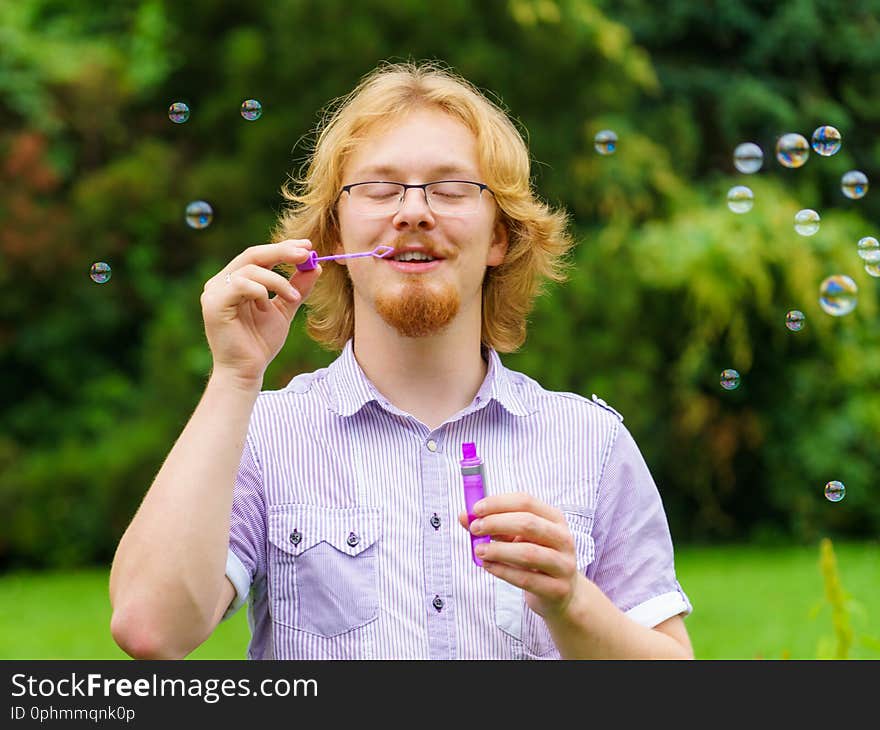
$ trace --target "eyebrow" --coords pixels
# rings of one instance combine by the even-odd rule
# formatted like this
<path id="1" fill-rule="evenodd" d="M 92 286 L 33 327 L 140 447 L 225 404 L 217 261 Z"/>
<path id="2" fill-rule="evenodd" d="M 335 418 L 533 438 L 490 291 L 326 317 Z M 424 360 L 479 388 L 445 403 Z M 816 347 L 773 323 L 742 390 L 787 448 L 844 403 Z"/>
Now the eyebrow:
<path id="1" fill-rule="evenodd" d="M 441 175 L 453 174 L 458 175 L 472 175 L 474 173 L 459 165 L 455 164 L 442 164 L 429 168 L 428 172 L 430 177 Z M 392 178 L 400 172 L 400 169 L 390 165 L 375 165 L 362 169 L 359 173 L 358 177 L 368 175 L 374 175 L 387 176 Z"/>

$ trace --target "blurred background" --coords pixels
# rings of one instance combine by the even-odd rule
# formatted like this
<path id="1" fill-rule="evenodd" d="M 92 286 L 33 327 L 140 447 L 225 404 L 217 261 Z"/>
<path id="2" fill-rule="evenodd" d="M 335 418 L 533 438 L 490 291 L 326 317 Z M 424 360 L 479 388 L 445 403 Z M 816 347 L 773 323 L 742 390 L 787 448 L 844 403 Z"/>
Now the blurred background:
<path id="1" fill-rule="evenodd" d="M 116 544 L 201 394 L 211 365 L 198 303 L 204 282 L 245 246 L 266 242 L 281 205 L 280 186 L 305 163 L 322 111 L 383 60 L 439 60 L 467 78 L 510 112 L 530 143 L 535 187 L 543 199 L 570 212 L 577 243 L 570 282 L 549 288 L 532 315 L 527 343 L 503 361 L 553 389 L 599 396 L 623 414 L 659 486 L 676 546 L 679 577 L 696 608 L 688 623 L 698 655 L 705 658 L 880 657 L 880 506 L 875 479 L 880 460 L 880 280 L 866 271 L 856 243 L 880 232 L 880 192 L 852 200 L 841 191 L 841 175 L 853 169 L 877 180 L 880 148 L 880 1 L 784 0 L 775 3 L 620 0 L 507 0 L 424 2 L 412 0 L 118 1 L 7 0 L 0 5 L 0 600 L 0 658 L 125 656 L 111 643 L 106 581 Z M 307 339 L 301 315 L 265 379 L 265 389 L 281 388 L 297 373 L 325 366 L 336 357 Z M 785 167 L 775 157 L 776 140 L 792 131 L 808 138 L 822 124 L 839 129 L 843 145 L 833 157 L 811 153 L 802 168 Z M 857 306 L 841 317 L 819 307 L 820 282 L 840 273 L 858 286 Z M 229 643 L 205 645 L 206 656 L 244 657 L 247 629 L 241 615 L 222 627 Z M 734 167 L 733 150 L 744 141 L 758 144 L 765 152 L 761 169 L 748 175 Z M 186 225 L 185 206 L 196 199 L 211 203 L 214 219 L 203 229 Z M 809 238 L 794 232 L 794 215 L 806 207 L 820 212 L 821 228 Z M 755 201 L 747 214 L 732 213 L 726 195 L 736 184 L 750 187 Z M 613 154 L 599 154 L 593 140 L 602 129 L 617 133 Z M 109 263 L 112 277 L 100 285 L 88 275 L 93 262 Z M 191 117 L 178 125 L 167 116 L 172 102 L 187 103 Z M 245 99 L 259 100 L 263 114 L 250 122 L 239 111 Z M 832 479 L 845 484 L 845 499 L 832 503 L 823 492 Z M 741 375 L 737 389 L 720 387 L 720 372 L 731 367 Z M 785 327 L 790 309 L 805 313 L 803 330 Z M 71 605 L 86 613 L 71 624 Z"/>

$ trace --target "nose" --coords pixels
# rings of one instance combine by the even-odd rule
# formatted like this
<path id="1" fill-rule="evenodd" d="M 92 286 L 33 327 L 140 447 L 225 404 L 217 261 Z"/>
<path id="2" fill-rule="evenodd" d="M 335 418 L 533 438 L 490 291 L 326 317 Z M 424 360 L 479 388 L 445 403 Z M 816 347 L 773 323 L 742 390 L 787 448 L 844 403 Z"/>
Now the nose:
<path id="1" fill-rule="evenodd" d="M 394 226 L 398 228 L 432 228 L 435 224 L 434 215 L 427 203 L 427 191 L 423 188 L 407 188 L 404 193 L 400 208 L 393 220 Z"/>

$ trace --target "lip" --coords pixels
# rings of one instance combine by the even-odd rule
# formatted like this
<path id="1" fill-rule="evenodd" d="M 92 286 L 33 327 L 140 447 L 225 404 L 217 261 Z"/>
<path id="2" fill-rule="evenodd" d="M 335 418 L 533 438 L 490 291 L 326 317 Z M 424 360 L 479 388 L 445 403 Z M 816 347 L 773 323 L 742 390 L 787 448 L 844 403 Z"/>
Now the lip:
<path id="1" fill-rule="evenodd" d="M 385 260 L 395 269 L 404 273 L 423 273 L 428 272 L 438 267 L 445 259 L 438 259 L 428 262 L 406 262 L 396 261 L 390 258 Z"/>

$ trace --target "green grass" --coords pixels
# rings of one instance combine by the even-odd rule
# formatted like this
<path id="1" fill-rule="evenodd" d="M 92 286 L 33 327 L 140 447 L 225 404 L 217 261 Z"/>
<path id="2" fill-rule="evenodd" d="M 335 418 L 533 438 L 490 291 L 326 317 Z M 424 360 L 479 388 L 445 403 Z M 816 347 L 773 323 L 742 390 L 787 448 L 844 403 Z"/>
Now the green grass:
<path id="1" fill-rule="evenodd" d="M 734 546 L 678 549 L 676 561 L 679 580 L 692 601 L 695 610 L 686 622 L 698 659 L 816 659 L 821 641 L 833 646 L 834 632 L 819 565 L 819 546 L 795 548 L 765 548 Z M 115 645 L 109 631 L 110 609 L 107 593 L 108 570 L 97 569 L 58 573 L 16 573 L 0 577 L 0 659 L 127 659 L 126 655 Z M 841 584 L 852 599 L 849 612 L 855 638 L 849 658 L 880 659 L 880 543 L 834 544 Z M 189 656 L 193 659 L 244 659 L 249 635 L 244 608 L 229 620 L 221 624 L 211 638 Z"/>

